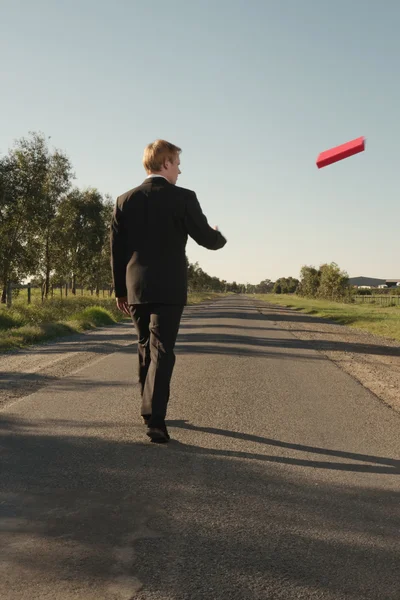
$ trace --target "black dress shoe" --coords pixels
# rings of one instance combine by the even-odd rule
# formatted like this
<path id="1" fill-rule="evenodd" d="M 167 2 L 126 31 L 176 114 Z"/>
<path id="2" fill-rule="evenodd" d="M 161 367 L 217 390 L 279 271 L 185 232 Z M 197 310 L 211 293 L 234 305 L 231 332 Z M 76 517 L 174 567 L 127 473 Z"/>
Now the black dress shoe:
<path id="1" fill-rule="evenodd" d="M 150 438 L 153 443 L 164 443 L 169 442 L 170 438 L 167 429 L 165 425 L 161 425 L 157 427 L 150 426 L 148 429 L 147 434 L 147 436 Z"/>

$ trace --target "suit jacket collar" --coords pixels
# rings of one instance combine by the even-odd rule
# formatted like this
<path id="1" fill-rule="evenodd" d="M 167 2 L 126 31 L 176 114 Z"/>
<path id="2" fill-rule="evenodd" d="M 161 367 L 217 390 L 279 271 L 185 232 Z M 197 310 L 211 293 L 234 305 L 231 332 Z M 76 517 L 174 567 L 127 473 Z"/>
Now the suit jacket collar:
<path id="1" fill-rule="evenodd" d="M 157 175 L 147 176 L 144 182 L 145 183 L 156 181 L 158 184 L 163 183 L 167 184 L 170 183 L 165 177 Z"/>

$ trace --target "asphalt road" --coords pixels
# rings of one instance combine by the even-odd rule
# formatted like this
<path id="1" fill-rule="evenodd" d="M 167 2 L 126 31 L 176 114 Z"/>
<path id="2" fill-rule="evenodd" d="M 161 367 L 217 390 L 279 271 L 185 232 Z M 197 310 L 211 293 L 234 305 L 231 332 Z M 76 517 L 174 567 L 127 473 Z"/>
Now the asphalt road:
<path id="1" fill-rule="evenodd" d="M 251 301 L 239 296 L 185 310 L 177 345 L 177 359 L 172 385 L 168 422 L 172 439 L 169 445 L 150 444 L 139 416 L 139 395 L 136 380 L 136 344 L 105 355 L 28 396 L 19 398 L 0 412 L 0 600 L 130 600 L 189 600 L 400 599 L 400 416 L 323 355 L 279 326 L 279 308 L 271 307 L 261 315 Z"/>

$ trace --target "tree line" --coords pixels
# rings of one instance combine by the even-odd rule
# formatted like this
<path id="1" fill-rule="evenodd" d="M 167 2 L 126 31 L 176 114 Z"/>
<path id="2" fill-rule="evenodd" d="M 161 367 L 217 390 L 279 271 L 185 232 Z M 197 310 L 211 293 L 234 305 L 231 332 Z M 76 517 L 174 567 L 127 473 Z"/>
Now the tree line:
<path id="1" fill-rule="evenodd" d="M 77 280 L 95 289 L 110 282 L 110 273 L 108 231 L 113 202 L 109 196 L 103 195 L 95 188 L 80 189 L 72 185 L 75 177 L 70 159 L 61 149 L 50 150 L 47 139 L 43 134 L 35 132 L 16 141 L 12 149 L 0 159 L 0 280 L 2 287 L 1 302 L 5 302 L 8 283 L 17 284 L 30 277 L 43 285 L 43 296 L 47 299 L 51 285 L 60 285 L 70 279 L 74 292 Z"/>
<path id="2" fill-rule="evenodd" d="M 300 279 L 296 279 L 291 277 L 278 279 L 273 286 L 272 291 L 275 293 L 295 293 L 300 296 L 312 298 L 318 298 L 339 301 L 346 299 L 352 294 L 352 289 L 349 283 L 349 275 L 344 271 L 334 262 L 331 263 L 324 263 L 317 268 L 313 266 L 304 265 L 301 269 L 300 274 Z"/>
<path id="3" fill-rule="evenodd" d="M 247 292 L 256 293 L 295 294 L 305 297 L 326 299 L 339 301 L 349 297 L 354 291 L 349 282 L 349 277 L 347 273 L 341 269 L 335 262 L 321 264 L 318 268 L 307 265 L 302 266 L 300 273 L 300 279 L 292 277 L 283 277 L 279 278 L 274 282 L 267 279 L 254 286 L 247 286 Z"/>
<path id="4" fill-rule="evenodd" d="M 70 158 L 62 150 L 49 148 L 49 139 L 42 133 L 30 132 L 28 136 L 16 140 L 8 153 L 0 157 L 0 270 L 1 302 L 6 303 L 8 283 L 17 286 L 29 278 L 35 286 L 41 286 L 43 299 L 48 298 L 51 288 L 67 286 L 74 295 L 78 285 L 99 293 L 99 289 L 112 289 L 112 279 L 110 261 L 109 229 L 115 202 L 110 195 L 101 193 L 96 187 L 81 189 L 73 185 L 75 176 Z M 247 290 L 245 285 L 212 277 L 202 270 L 198 263 L 192 264 L 187 259 L 189 291 L 222 291 L 243 292 Z"/>

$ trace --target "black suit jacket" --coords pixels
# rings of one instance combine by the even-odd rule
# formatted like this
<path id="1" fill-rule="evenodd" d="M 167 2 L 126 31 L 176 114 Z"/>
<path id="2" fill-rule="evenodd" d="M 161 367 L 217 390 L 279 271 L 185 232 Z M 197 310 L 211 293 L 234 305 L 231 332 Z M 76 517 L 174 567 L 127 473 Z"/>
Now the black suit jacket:
<path id="1" fill-rule="evenodd" d="M 186 247 L 188 235 L 200 245 L 212 250 L 221 249 L 227 242 L 221 233 L 210 227 L 194 192 L 171 184 L 163 177 L 153 177 L 147 179 L 140 185 L 117 198 L 110 230 L 111 246 L 111 263 L 116 297 L 128 297 L 128 304 L 158 303 L 175 304 L 187 304 L 187 268 Z"/>

